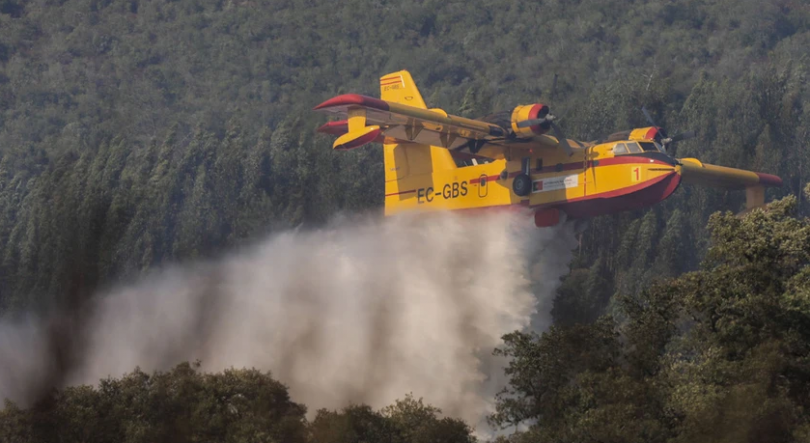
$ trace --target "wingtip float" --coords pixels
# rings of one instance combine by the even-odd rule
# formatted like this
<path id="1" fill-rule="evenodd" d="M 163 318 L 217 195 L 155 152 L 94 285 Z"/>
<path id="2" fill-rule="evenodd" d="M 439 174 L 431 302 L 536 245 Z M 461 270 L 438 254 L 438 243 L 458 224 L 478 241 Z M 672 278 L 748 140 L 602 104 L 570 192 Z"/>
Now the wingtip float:
<path id="1" fill-rule="evenodd" d="M 553 226 L 561 221 L 563 212 L 567 218 L 583 218 L 651 206 L 667 198 L 683 183 L 746 191 L 747 209 L 764 205 L 764 188 L 782 186 L 782 179 L 773 175 L 707 164 L 691 158 L 676 159 L 667 152 L 679 141 L 694 137 L 691 131 L 669 137 L 664 129 L 655 124 L 643 108 L 651 126 L 612 134 L 604 140 L 588 142 L 567 139 L 556 124 L 548 106 L 539 103 L 519 106 L 478 119 L 453 116 L 440 109 L 428 109 L 410 74 L 405 70 L 380 77 L 380 99 L 357 94 L 343 94 L 319 104 L 313 110 L 344 118 L 321 126 L 317 132 L 338 136 L 333 145 L 336 150 L 354 149 L 372 143 L 383 143 L 385 171 L 385 211 L 388 215 L 407 210 L 465 210 L 498 207 L 528 207 L 534 211 L 536 226 Z"/>

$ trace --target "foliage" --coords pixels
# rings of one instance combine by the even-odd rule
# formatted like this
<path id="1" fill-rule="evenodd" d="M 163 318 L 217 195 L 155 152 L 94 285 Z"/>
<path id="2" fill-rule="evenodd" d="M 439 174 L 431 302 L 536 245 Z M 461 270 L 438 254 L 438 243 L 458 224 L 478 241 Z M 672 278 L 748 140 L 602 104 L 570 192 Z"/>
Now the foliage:
<path id="1" fill-rule="evenodd" d="M 382 155 L 375 147 L 334 154 L 327 138 L 312 134 L 321 120 L 310 107 L 340 92 L 375 94 L 379 75 L 409 68 L 430 104 L 471 118 L 537 100 L 551 105 L 568 136 L 592 141 L 618 130 L 647 124 L 638 109 L 644 104 L 670 132 L 694 128 L 699 138 L 678 144 L 674 155 L 777 174 L 785 178 L 785 189 L 770 190 L 768 197 L 798 196 L 742 218 L 712 212 L 742 209 L 742 194 L 685 186 L 655 208 L 595 218 L 580 235 L 580 246 L 554 302 L 554 327 L 544 335 L 509 334 L 500 353 L 512 357 L 510 388 L 501 397 L 495 424 L 533 423 L 528 431 L 507 438 L 515 441 L 784 440 L 809 438 L 807 394 L 807 221 L 788 214 L 810 214 L 802 189 L 808 181 L 810 125 L 807 48 L 810 37 L 810 4 L 787 0 L 600 0 L 520 2 L 489 0 L 352 0 L 320 3 L 307 0 L 62 0 L 1 0 L 0 5 L 0 316 L 50 307 L 78 289 L 87 293 L 116 279 L 132 277 L 166 261 L 206 256 L 269 231 L 323 222 L 337 212 L 375 210 L 382 205 Z M 303 408 L 286 400 L 267 374 L 239 371 L 203 376 L 187 366 L 165 373 L 134 373 L 96 388 L 65 388 L 29 411 L 10 405 L 1 412 L 0 430 L 7 441 L 49 441 L 62 428 L 67 440 L 87 440 L 75 423 L 91 423 L 104 431 L 97 438 L 120 440 L 265 440 L 279 432 L 286 440 L 355 441 L 382 435 L 412 441 L 463 441 L 470 437 L 462 422 L 438 418 L 435 411 L 408 398 L 398 409 L 374 411 L 364 406 L 319 412 L 312 424 L 303 422 Z M 262 380 L 265 398 L 247 396 L 245 414 L 284 410 L 285 415 L 241 421 L 216 400 Z M 423 414 L 429 425 L 402 424 Z"/>
<path id="2" fill-rule="evenodd" d="M 0 439 L 4 441 L 126 442 L 180 442 L 203 441 L 231 442 L 266 441 L 307 442 L 307 431 L 304 406 L 291 402 L 285 387 L 265 373 L 254 370 L 229 370 L 215 374 L 200 373 L 195 365 L 184 363 L 167 372 L 159 372 L 149 375 L 137 369 L 119 379 L 105 378 L 97 387 L 79 386 L 55 390 L 28 409 L 22 410 L 10 405 L 0 412 L 0 422 L 5 423 Z"/>
<path id="3" fill-rule="evenodd" d="M 349 406 L 340 411 L 320 410 L 312 422 L 307 421 L 304 406 L 291 401 L 286 387 L 272 378 L 270 374 L 251 369 L 231 370 L 211 374 L 198 372 L 199 364 L 182 363 L 170 371 L 147 374 L 137 369 L 119 379 L 109 378 L 101 381 L 97 387 L 77 386 L 54 391 L 26 410 L 9 403 L 0 412 L 0 441 L 17 443 L 58 441 L 91 443 L 100 442 L 265 442 L 305 443 L 372 442 L 384 441 L 395 443 L 472 443 L 476 441 L 467 425 L 459 420 L 439 417 L 440 411 L 409 396 L 378 412 L 367 406 Z"/>
<path id="4" fill-rule="evenodd" d="M 312 134 L 322 119 L 309 109 L 334 94 L 351 91 L 375 95 L 379 76 L 403 68 L 410 69 L 431 105 L 473 117 L 539 100 L 551 104 L 569 136 L 594 140 L 614 131 L 645 124 L 639 108 L 644 103 L 669 130 L 696 129 L 700 138 L 679 145 L 678 155 L 781 174 L 788 185 L 784 192 L 798 193 L 807 180 L 808 138 L 806 42 L 810 39 L 810 7 L 801 2 L 742 0 L 533 2 L 352 0 L 347 2 L 203 0 L 147 2 L 136 0 L 3 1 L 0 8 L 0 308 L 5 314 L 50 307 L 79 276 L 86 292 L 115 279 L 136 275 L 164 261 L 209 255 L 269 230 L 322 222 L 340 210 L 361 211 L 382 206 L 382 153 L 373 147 L 338 155 L 329 150 L 330 139 Z M 555 319 L 561 322 L 592 321 L 606 309 L 614 292 L 637 291 L 656 278 L 695 269 L 708 244 L 704 224 L 714 210 L 741 208 L 740 194 L 684 187 L 655 211 L 654 221 L 641 211 L 596 219 L 583 234 L 574 268 L 587 269 L 602 288 L 582 302 L 562 293 Z M 689 249 L 673 239 L 688 238 Z M 643 228 L 633 221 L 646 216 Z"/>
<path id="5" fill-rule="evenodd" d="M 792 441 L 805 439 L 810 422 L 805 412 L 810 406 L 807 388 L 810 377 L 810 327 L 810 219 L 795 217 L 797 198 L 790 196 L 740 217 L 729 212 L 713 214 L 709 222 L 711 245 L 700 269 L 652 286 L 636 294 L 622 294 L 617 305 L 623 321 L 605 315 L 594 323 L 552 328 L 540 336 L 517 333 L 507 335 L 499 353 L 513 358 L 508 368 L 509 386 L 500 396 L 493 422 L 506 427 L 522 422 L 531 423 L 529 431 L 511 436 L 511 441 L 639 441 Z"/>
<path id="6" fill-rule="evenodd" d="M 472 443 L 477 440 L 472 436 L 470 427 L 460 420 L 449 418 L 439 418 L 440 410 L 424 404 L 421 399 L 417 400 L 408 394 L 404 400 L 396 400 L 395 404 L 376 412 L 367 406 L 359 405 L 344 407 L 341 412 L 320 410 L 310 426 L 313 442 L 322 443 L 364 442 L 419 443 Z"/>

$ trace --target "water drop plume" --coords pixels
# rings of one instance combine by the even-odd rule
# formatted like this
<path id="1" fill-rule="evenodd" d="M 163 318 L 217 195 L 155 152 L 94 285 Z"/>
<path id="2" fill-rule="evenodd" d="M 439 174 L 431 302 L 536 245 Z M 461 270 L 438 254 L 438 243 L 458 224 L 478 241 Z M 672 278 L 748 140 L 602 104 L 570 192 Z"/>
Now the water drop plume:
<path id="1" fill-rule="evenodd" d="M 410 392 L 450 414 L 476 425 L 491 407 L 492 397 L 503 382 L 502 363 L 490 354 L 505 333 L 547 323 L 547 310 L 560 275 L 567 270 L 573 238 L 566 228 L 536 229 L 527 214 L 500 211 L 473 215 L 444 213 L 383 218 L 371 217 L 345 217 L 322 229 L 285 232 L 212 261 L 172 266 L 154 272 L 134 284 L 120 286 L 95 297 L 82 324 L 82 344 L 59 380 L 64 384 L 93 383 L 109 375 L 117 377 L 139 366 L 145 370 L 166 369 L 181 361 L 201 359 L 204 369 L 213 371 L 231 367 L 252 367 L 272 371 L 274 376 L 289 386 L 293 400 L 305 403 L 311 411 L 363 402 L 379 408 Z M 22 401 L 42 383 L 50 353 L 40 329 L 31 324 L 0 325 L 0 396 Z"/>

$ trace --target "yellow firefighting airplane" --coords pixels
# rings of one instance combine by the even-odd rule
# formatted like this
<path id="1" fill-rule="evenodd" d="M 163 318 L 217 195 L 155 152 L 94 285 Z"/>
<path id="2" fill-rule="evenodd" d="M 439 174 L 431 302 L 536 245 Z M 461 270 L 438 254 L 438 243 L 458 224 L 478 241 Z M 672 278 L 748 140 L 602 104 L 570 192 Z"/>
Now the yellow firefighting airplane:
<path id="1" fill-rule="evenodd" d="M 347 116 L 347 120 L 328 122 L 317 131 L 339 136 L 332 147 L 337 150 L 353 149 L 375 141 L 383 144 L 385 172 L 385 215 L 407 210 L 457 210 L 520 205 L 534 210 L 536 225 L 540 227 L 557 225 L 563 212 L 569 218 L 582 218 L 650 206 L 670 196 L 682 182 L 731 189 L 745 189 L 748 209 L 764 205 L 764 187 L 781 186 L 782 182 L 778 176 L 706 164 L 694 158 L 675 159 L 666 153 L 667 145 L 695 135 L 691 132 L 670 137 L 647 116 L 652 126 L 613 134 L 603 141 L 583 142 L 564 138 L 545 104 L 524 105 L 477 120 L 450 115 L 440 109 L 428 109 L 409 72 L 399 71 L 380 78 L 381 99 L 355 94 L 339 95 L 315 107 L 316 111 Z M 551 129 L 556 137 L 546 135 Z"/>

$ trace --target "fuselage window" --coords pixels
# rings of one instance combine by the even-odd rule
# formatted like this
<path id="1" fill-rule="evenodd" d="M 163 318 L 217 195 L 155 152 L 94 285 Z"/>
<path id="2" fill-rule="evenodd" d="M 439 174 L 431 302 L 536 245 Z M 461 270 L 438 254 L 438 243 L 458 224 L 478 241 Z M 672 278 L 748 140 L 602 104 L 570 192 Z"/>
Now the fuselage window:
<path id="1" fill-rule="evenodd" d="M 471 166 L 475 166 L 490 163 L 492 160 L 488 158 L 479 157 L 475 157 L 467 159 L 457 158 L 454 159 L 454 160 L 457 167 L 460 168 Z"/>
<path id="2" fill-rule="evenodd" d="M 642 151 L 637 142 L 629 142 L 624 144 L 630 152 L 633 153 L 641 153 Z"/>
<path id="3" fill-rule="evenodd" d="M 650 142 L 640 142 L 641 148 L 646 152 L 658 152 L 658 150 L 655 144 Z"/>
<path id="4" fill-rule="evenodd" d="M 613 147 L 613 151 L 614 155 L 618 155 L 627 154 L 628 152 L 624 144 L 622 143 L 618 143 Z"/>
<path id="5" fill-rule="evenodd" d="M 540 172 L 543 168 L 543 160 L 542 158 L 538 158 L 536 161 L 536 171 Z"/>

